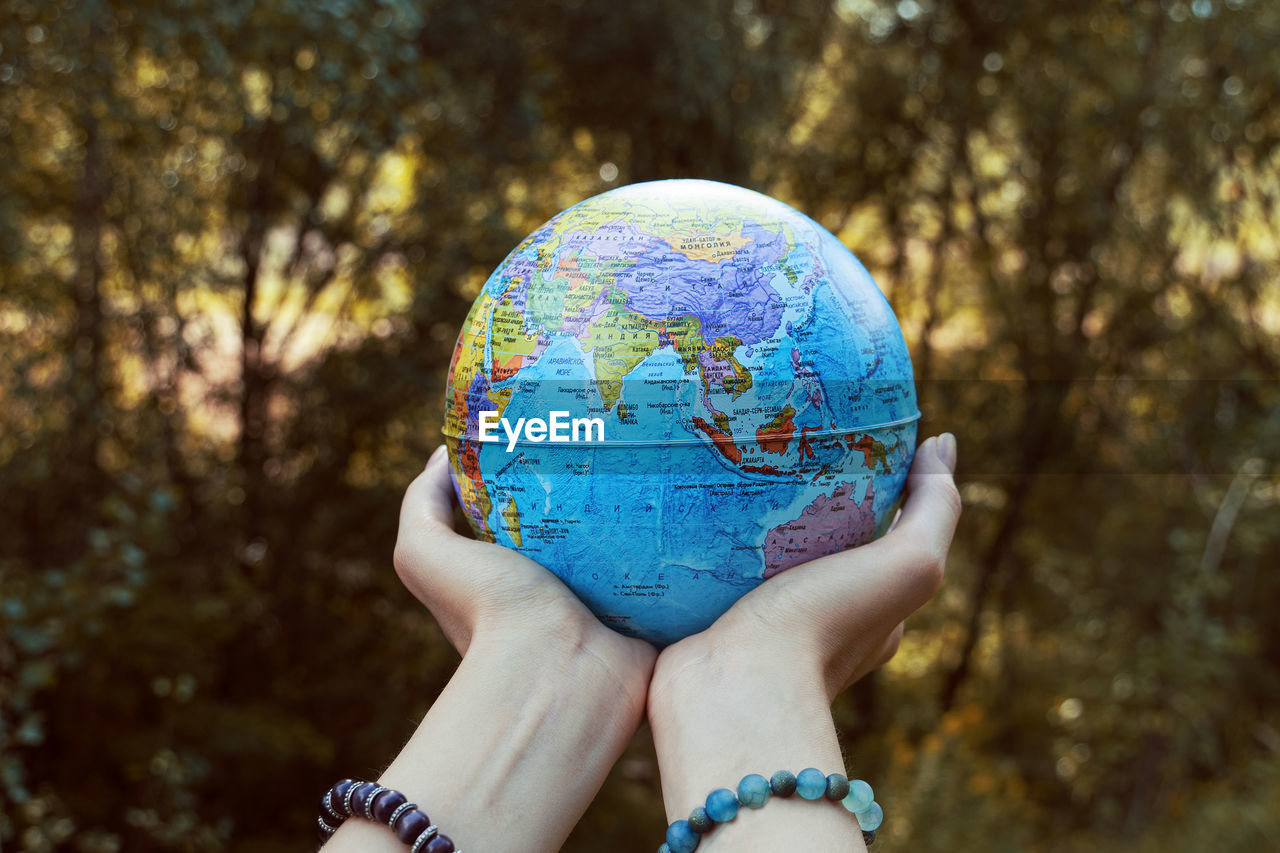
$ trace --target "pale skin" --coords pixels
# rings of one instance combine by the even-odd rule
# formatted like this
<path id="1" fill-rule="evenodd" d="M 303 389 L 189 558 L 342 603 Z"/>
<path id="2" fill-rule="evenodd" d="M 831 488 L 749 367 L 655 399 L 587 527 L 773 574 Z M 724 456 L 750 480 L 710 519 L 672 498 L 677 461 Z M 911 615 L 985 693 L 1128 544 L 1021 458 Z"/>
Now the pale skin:
<path id="1" fill-rule="evenodd" d="M 789 569 L 751 591 L 707 629 L 661 651 L 604 627 L 554 575 L 513 550 L 464 538 L 452 530 L 453 496 L 445 455 L 439 450 L 405 495 L 395 556 L 396 569 L 408 589 L 427 606 L 464 659 L 408 743 L 377 781 L 406 793 L 465 852 L 559 850 L 646 715 L 652 728 L 668 821 L 685 818 L 714 788 L 733 788 L 745 774 L 819 767 L 824 773 L 843 772 L 845 765 L 829 706 L 836 694 L 892 657 L 902 636 L 903 620 L 937 591 L 961 506 L 954 483 L 955 439 L 948 433 L 921 444 L 908 478 L 908 497 L 894 529 L 876 542 Z M 747 811 L 703 838 L 699 851 L 803 849 L 864 849 L 856 820 L 838 805 L 792 798 Z M 326 853 L 404 851 L 387 827 L 350 819 L 325 847 Z M 665 828 L 654 827 L 653 848 L 660 846 Z"/>

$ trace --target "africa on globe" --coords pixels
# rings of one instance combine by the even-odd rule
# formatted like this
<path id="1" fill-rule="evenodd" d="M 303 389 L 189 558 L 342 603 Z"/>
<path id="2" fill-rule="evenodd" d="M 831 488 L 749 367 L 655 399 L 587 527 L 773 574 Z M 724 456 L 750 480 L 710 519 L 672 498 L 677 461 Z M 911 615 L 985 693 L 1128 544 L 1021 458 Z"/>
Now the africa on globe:
<path id="1" fill-rule="evenodd" d="M 444 430 L 458 498 L 477 536 L 519 550 L 560 577 L 605 624 L 663 646 L 705 628 L 755 585 L 795 565 L 869 541 L 885 530 L 900 499 L 915 445 L 917 409 L 910 355 L 889 305 L 863 266 L 829 231 L 789 206 L 750 190 L 710 181 L 672 180 L 630 185 L 593 197 L 559 214 L 524 239 L 487 280 L 460 332 L 449 373 Z M 562 429 L 549 441 L 550 421 Z"/>

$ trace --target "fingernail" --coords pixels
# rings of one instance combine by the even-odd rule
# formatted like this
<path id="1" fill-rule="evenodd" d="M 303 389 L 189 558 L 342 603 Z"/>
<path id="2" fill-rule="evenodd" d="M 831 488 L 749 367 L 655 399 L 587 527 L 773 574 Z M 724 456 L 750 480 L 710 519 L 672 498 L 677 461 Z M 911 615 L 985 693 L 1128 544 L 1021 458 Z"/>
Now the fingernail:
<path id="1" fill-rule="evenodd" d="M 949 431 L 938 436 L 935 447 L 935 451 L 939 458 L 954 475 L 957 459 L 957 444 L 955 436 Z"/>

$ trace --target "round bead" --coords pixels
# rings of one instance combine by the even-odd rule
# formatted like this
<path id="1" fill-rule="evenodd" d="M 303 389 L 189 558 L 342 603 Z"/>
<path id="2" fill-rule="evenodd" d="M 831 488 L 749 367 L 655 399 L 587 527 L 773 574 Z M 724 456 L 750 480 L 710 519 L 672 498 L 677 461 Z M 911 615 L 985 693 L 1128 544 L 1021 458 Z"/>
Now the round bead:
<path id="1" fill-rule="evenodd" d="M 862 779 L 850 780 L 848 793 L 841 801 L 842 805 L 850 812 L 855 814 L 869 807 L 874 798 L 874 793 L 872 787 Z"/>
<path id="2" fill-rule="evenodd" d="M 350 813 L 354 816 L 364 817 L 367 807 L 367 800 L 379 787 L 376 783 L 370 782 L 365 782 L 359 784 L 349 796 L 349 801 L 351 805 Z"/>
<path id="3" fill-rule="evenodd" d="M 876 836 L 876 832 L 863 830 L 862 834 L 865 846 L 870 847 L 874 841 Z"/>
<path id="4" fill-rule="evenodd" d="M 709 832 L 715 827 L 715 822 L 709 815 L 703 806 L 698 806 L 693 809 L 688 819 L 688 824 L 693 831 L 701 835 Z"/>
<path id="5" fill-rule="evenodd" d="M 849 780 L 842 774 L 837 773 L 826 776 L 826 788 L 825 795 L 829 800 L 836 801 L 842 800 L 847 794 L 849 790 Z"/>
<path id="6" fill-rule="evenodd" d="M 334 786 L 330 799 L 332 810 L 340 817 L 348 817 L 350 813 L 345 806 L 346 793 L 356 784 L 355 780 L 346 779 Z"/>
<path id="7" fill-rule="evenodd" d="M 658 849 L 658 853 L 672 853 L 671 848 L 664 842 Z"/>
<path id="8" fill-rule="evenodd" d="M 723 788 L 711 792 L 707 797 L 705 807 L 710 818 L 718 823 L 723 823 L 733 820 L 737 815 L 739 808 L 739 802 L 734 792 Z"/>
<path id="9" fill-rule="evenodd" d="M 760 774 L 749 774 L 740 781 L 737 790 L 738 798 L 742 805 L 754 809 L 763 807 L 770 796 L 770 783 Z"/>
<path id="10" fill-rule="evenodd" d="M 427 844 L 435 839 L 438 834 L 438 828 L 434 825 L 430 825 L 422 831 L 414 842 L 410 846 L 410 853 L 423 853 L 426 849 Z"/>
<path id="11" fill-rule="evenodd" d="M 781 770 L 774 773 L 770 780 L 770 787 L 773 794 L 784 798 L 792 795 L 796 790 L 797 781 L 796 776 L 789 771 Z"/>
<path id="12" fill-rule="evenodd" d="M 861 828 L 867 831 L 873 831 L 879 828 L 883 820 L 883 812 L 881 807 L 878 803 L 873 801 L 867 809 L 856 813 L 857 819 Z"/>
<path id="13" fill-rule="evenodd" d="M 444 835 L 435 835 L 422 849 L 423 853 L 454 853 L 455 849 L 455 845 L 449 837 Z"/>
<path id="14" fill-rule="evenodd" d="M 407 844 L 412 844 L 430 824 L 428 816 L 419 809 L 412 809 L 402 814 L 393 829 L 398 839 Z"/>
<path id="15" fill-rule="evenodd" d="M 374 820 L 372 809 L 375 801 L 385 793 L 391 790 L 375 783 L 373 790 L 364 795 L 362 800 L 363 809 L 358 815 L 368 820 Z"/>
<path id="16" fill-rule="evenodd" d="M 386 821 L 387 825 L 393 829 L 402 815 L 410 811 L 418 809 L 417 804 L 406 802 L 395 809 Z"/>
<path id="17" fill-rule="evenodd" d="M 827 782 L 825 775 L 815 768 L 808 768 L 797 774 L 797 793 L 806 800 L 816 800 L 822 798 L 826 792 Z"/>
<path id="18" fill-rule="evenodd" d="M 672 853 L 693 853 L 700 841 L 700 836 L 693 831 L 687 821 L 683 820 L 674 821 L 668 828 L 666 835 L 666 843 Z"/>
<path id="19" fill-rule="evenodd" d="M 398 807 L 406 803 L 406 797 L 398 791 L 387 789 L 374 800 L 372 807 L 372 814 L 375 820 L 382 823 L 387 823 Z"/>

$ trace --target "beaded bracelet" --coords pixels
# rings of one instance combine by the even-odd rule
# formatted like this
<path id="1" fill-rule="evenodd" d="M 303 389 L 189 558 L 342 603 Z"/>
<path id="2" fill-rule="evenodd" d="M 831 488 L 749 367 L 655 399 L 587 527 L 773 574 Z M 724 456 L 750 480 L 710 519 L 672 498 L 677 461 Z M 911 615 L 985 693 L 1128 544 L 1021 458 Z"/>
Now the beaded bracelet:
<path id="1" fill-rule="evenodd" d="M 776 772 L 769 781 L 759 774 L 750 774 L 740 781 L 736 793 L 723 787 L 708 794 L 704 806 L 695 807 L 687 820 L 677 820 L 668 827 L 665 841 L 657 853 L 691 853 L 698 847 L 702 835 L 709 833 L 717 824 L 732 821 L 738 813 L 740 805 L 755 809 L 762 807 L 772 795 L 786 798 L 797 792 L 805 800 L 826 799 L 839 802 L 857 818 L 866 845 L 870 847 L 883 820 L 883 812 L 870 785 L 862 780 L 850 780 L 839 772 L 825 776 L 816 768 L 808 768 L 795 775 L 785 770 Z"/>
<path id="2" fill-rule="evenodd" d="M 324 841 L 328 840 L 350 816 L 387 824 L 399 840 L 410 846 L 411 853 L 459 853 L 449 837 L 441 834 L 425 813 L 398 791 L 374 783 L 361 780 L 344 779 L 327 791 L 321 800 L 318 826 Z"/>

